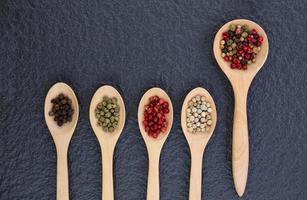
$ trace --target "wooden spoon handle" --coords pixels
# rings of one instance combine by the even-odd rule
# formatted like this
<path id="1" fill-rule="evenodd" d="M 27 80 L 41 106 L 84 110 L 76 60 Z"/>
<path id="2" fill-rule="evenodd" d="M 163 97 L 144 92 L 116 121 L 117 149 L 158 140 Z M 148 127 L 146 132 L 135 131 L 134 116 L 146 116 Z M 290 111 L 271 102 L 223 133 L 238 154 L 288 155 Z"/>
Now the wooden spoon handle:
<path id="1" fill-rule="evenodd" d="M 147 200 L 159 200 L 160 198 L 159 172 L 159 164 L 160 154 L 158 153 L 154 153 L 156 154 L 149 154 L 149 168 L 148 175 L 147 194 Z"/>
<path id="2" fill-rule="evenodd" d="M 233 130 L 232 153 L 232 165 L 233 177 L 236 190 L 239 196 L 243 196 L 246 186 L 248 174 L 249 156 L 249 148 L 248 129 L 247 114 L 246 110 L 247 106 L 247 97 L 248 89 L 244 90 L 234 91 L 235 95 L 235 108 L 234 113 Z"/>
<path id="3" fill-rule="evenodd" d="M 62 147 L 64 146 L 57 148 L 57 196 L 57 200 L 69 200 L 69 184 L 68 167 L 67 156 L 68 146 L 66 147 Z"/>
<path id="4" fill-rule="evenodd" d="M 102 186 L 102 199 L 105 200 L 113 200 L 114 198 L 114 193 L 113 174 L 113 158 L 114 148 L 104 148 L 102 151 Z"/>
<path id="5" fill-rule="evenodd" d="M 201 196 L 202 180 L 202 165 L 203 155 L 203 151 L 195 152 L 196 151 L 192 152 L 191 150 L 191 165 L 190 180 L 189 199 L 190 200 L 201 200 Z"/>

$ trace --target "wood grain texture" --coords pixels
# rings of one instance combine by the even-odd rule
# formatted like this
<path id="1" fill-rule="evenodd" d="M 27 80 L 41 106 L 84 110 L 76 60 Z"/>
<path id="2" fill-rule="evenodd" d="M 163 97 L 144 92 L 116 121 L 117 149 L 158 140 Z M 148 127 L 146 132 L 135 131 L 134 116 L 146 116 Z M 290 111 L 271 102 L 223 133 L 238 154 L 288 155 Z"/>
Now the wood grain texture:
<path id="1" fill-rule="evenodd" d="M 262 67 L 268 56 L 269 44 L 267 36 L 263 29 L 257 24 L 249 20 L 241 19 L 236 19 L 238 20 L 233 20 L 223 25 L 217 33 L 214 40 L 213 49 L 216 60 L 218 64 L 222 70 L 226 75 L 231 83 L 234 93 L 235 99 L 235 103 L 233 123 L 232 152 L 232 165 L 233 177 L 236 190 L 239 196 L 243 196 L 246 186 L 248 175 L 249 151 L 248 128 L 247 111 L 246 113 L 247 102 L 247 96 L 250 85 L 257 73 Z M 227 62 L 221 57 L 220 42 L 222 38 L 222 33 L 228 30 L 230 24 L 244 24 L 248 25 L 250 29 L 256 29 L 261 36 L 263 36 L 264 40 L 263 44 L 261 46 L 261 51 L 257 55 L 256 62 L 249 65 L 248 66 L 247 70 L 236 70 L 230 68 L 230 62 Z"/>
<path id="2" fill-rule="evenodd" d="M 56 189 L 57 187 L 56 200 L 69 200 L 69 185 L 68 166 L 67 155 L 70 141 L 72 137 L 74 131 L 77 124 L 79 112 L 79 108 L 77 99 L 73 91 L 67 84 L 59 82 L 53 85 L 50 89 L 45 99 L 45 104 L 44 111 L 45 119 L 46 123 L 54 141 L 56 147 L 57 157 L 57 184 Z M 65 123 L 63 126 L 59 127 L 53 119 L 54 118 L 48 115 L 52 107 L 51 100 L 59 95 L 61 93 L 68 96 L 72 101 L 72 107 L 74 110 L 71 123 Z"/>

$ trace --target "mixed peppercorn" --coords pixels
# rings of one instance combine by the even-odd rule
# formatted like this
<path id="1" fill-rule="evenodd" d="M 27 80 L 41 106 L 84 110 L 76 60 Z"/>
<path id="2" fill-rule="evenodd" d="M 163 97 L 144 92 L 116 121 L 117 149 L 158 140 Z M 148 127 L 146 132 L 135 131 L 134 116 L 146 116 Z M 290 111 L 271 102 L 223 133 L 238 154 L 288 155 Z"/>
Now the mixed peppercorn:
<path id="1" fill-rule="evenodd" d="M 203 132 L 207 132 L 210 130 L 212 123 L 212 115 L 211 117 L 212 110 L 211 105 L 207 100 L 206 102 L 206 98 L 207 97 L 198 95 L 194 97 L 188 102 L 188 107 L 186 110 L 186 124 L 189 132 L 192 133 Z"/>
<path id="2" fill-rule="evenodd" d="M 149 98 L 149 102 L 146 106 L 145 104 L 144 114 L 144 118 L 143 123 L 145 130 L 148 134 L 150 136 L 154 138 L 157 138 L 161 133 L 165 133 L 167 129 L 168 124 L 166 116 L 169 112 L 169 103 L 165 100 L 157 96 L 153 96 Z"/>
<path id="3" fill-rule="evenodd" d="M 264 39 L 261 35 L 259 35 L 256 29 L 251 29 L 246 25 L 240 25 L 230 24 L 228 31 L 222 33 L 222 39 L 220 42 L 220 48 L 222 53 L 221 55 L 225 61 L 231 62 L 230 67 L 233 69 L 239 69 L 246 70 L 248 65 L 256 62 L 256 57 L 260 50 Z"/>
<path id="4" fill-rule="evenodd" d="M 102 127 L 103 131 L 106 132 L 114 132 L 114 131 L 118 126 L 119 119 L 120 115 L 119 114 L 120 108 L 118 104 L 117 99 L 116 97 L 110 98 L 106 96 L 105 95 L 102 99 L 102 100 L 96 107 L 95 111 L 95 115 L 98 121 L 97 120 L 97 125 Z"/>
<path id="5" fill-rule="evenodd" d="M 54 121 L 58 124 L 57 125 L 61 127 L 64 124 L 72 121 L 72 116 L 74 112 L 74 110 L 72 107 L 72 102 L 70 98 L 62 93 L 59 94 L 59 95 L 51 100 L 52 105 L 53 103 L 51 111 L 49 112 L 49 116 L 50 116 L 54 117 Z"/>

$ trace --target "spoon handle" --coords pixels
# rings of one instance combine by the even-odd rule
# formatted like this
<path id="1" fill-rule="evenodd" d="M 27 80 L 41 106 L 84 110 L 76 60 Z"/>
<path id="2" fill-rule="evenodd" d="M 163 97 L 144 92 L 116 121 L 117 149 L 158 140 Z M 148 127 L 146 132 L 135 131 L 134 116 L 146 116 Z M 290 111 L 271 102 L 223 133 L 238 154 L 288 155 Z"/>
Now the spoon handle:
<path id="1" fill-rule="evenodd" d="M 57 200 L 69 200 L 69 183 L 68 178 L 69 180 L 68 173 L 68 164 L 67 159 L 68 145 L 66 146 L 62 145 L 62 146 L 55 147 L 57 148 Z"/>
<path id="2" fill-rule="evenodd" d="M 192 151 L 191 149 L 191 165 L 190 180 L 189 199 L 190 200 L 201 200 L 201 196 L 202 180 L 202 165 L 203 155 L 203 151 Z"/>
<path id="3" fill-rule="evenodd" d="M 110 147 L 108 147 L 105 144 L 106 148 L 102 148 L 102 186 L 103 184 L 102 193 L 102 199 L 105 200 L 113 200 L 114 198 L 114 194 L 113 175 L 113 158 L 114 148 Z"/>
<path id="4" fill-rule="evenodd" d="M 149 154 L 149 168 L 148 175 L 147 194 L 147 200 L 159 200 L 160 198 L 159 179 L 159 165 L 160 153 L 152 153 L 154 154 Z"/>
<path id="5" fill-rule="evenodd" d="M 232 165 L 233 177 L 236 190 L 239 196 L 243 196 L 246 186 L 248 174 L 249 156 L 249 147 L 248 130 L 247 111 L 246 113 L 247 104 L 247 100 L 248 88 L 243 90 L 234 90 L 235 100 L 234 118 L 233 125 L 233 130 L 232 153 Z"/>

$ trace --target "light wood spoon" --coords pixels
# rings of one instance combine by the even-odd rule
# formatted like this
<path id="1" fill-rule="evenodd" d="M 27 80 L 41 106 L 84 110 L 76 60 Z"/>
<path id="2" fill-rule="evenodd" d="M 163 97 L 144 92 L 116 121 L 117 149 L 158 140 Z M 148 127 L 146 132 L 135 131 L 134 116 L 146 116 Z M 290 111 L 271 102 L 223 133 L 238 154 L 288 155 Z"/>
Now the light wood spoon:
<path id="1" fill-rule="evenodd" d="M 247 115 L 247 97 L 249 88 L 253 79 L 261 68 L 266 60 L 268 53 L 269 48 L 268 39 L 266 34 L 262 28 L 257 24 L 249 20 L 242 19 L 238 19 L 229 22 L 222 26 L 216 35 L 214 40 L 213 49 L 216 60 L 218 64 L 222 70 L 226 75 L 231 83 L 234 93 L 235 101 L 234 116 L 233 121 L 232 166 L 233 177 L 236 190 L 239 196 L 243 196 L 246 186 L 248 174 L 249 152 L 248 126 Z M 263 44 L 261 45 L 261 49 L 256 58 L 256 62 L 249 65 L 247 70 L 239 70 L 230 68 L 230 62 L 226 62 L 221 56 L 220 41 L 222 38 L 222 33 L 228 30 L 229 24 L 235 24 L 248 25 L 250 29 L 256 29 L 261 36 L 263 36 L 264 40 Z"/>
<path id="2" fill-rule="evenodd" d="M 113 200 L 114 198 L 113 170 L 113 156 L 115 147 L 118 140 L 121 134 L 125 124 L 126 114 L 124 101 L 119 93 L 113 86 L 106 85 L 99 88 L 95 93 L 91 101 L 89 113 L 90 122 L 93 130 L 97 138 L 100 145 L 102 157 L 102 200 Z M 111 98 L 116 96 L 119 107 L 120 106 L 118 127 L 111 133 L 103 131 L 102 127 L 98 126 L 97 123 L 98 121 L 95 115 L 95 111 L 96 107 L 102 100 L 103 96 L 107 96 Z"/>
<path id="3" fill-rule="evenodd" d="M 151 88 L 144 94 L 139 104 L 138 111 L 138 120 L 139 128 L 146 145 L 148 153 L 149 161 L 148 181 L 147 188 L 147 200 L 160 200 L 159 175 L 159 161 L 161 152 L 163 145 L 167 138 L 171 129 L 173 120 L 173 109 L 171 100 L 165 91 L 159 88 Z M 167 129 L 165 133 L 161 133 L 156 139 L 149 136 L 145 130 L 143 125 L 144 115 L 144 109 L 145 105 L 149 103 L 149 98 L 156 95 L 165 100 L 169 103 L 169 112 L 166 117 L 168 124 Z"/>
<path id="4" fill-rule="evenodd" d="M 73 91 L 66 83 L 58 82 L 50 88 L 47 95 L 45 99 L 44 114 L 46 123 L 54 141 L 56 147 L 57 157 L 57 200 L 69 200 L 69 183 L 68 168 L 67 155 L 70 141 L 77 124 L 78 119 L 79 111 L 78 101 Z M 51 110 L 52 106 L 51 100 L 59 95 L 61 93 L 62 93 L 70 98 L 72 102 L 72 107 L 74 111 L 71 122 L 67 123 L 60 127 L 56 123 L 52 117 L 48 115 Z"/>
<path id="5" fill-rule="evenodd" d="M 214 131 L 216 124 L 217 118 L 217 114 L 215 104 L 213 99 L 207 90 L 203 89 L 205 88 L 198 87 L 189 92 L 184 101 L 181 112 L 181 124 L 183 132 L 189 145 L 190 150 L 191 154 L 191 164 L 190 181 L 189 200 L 201 200 L 202 173 L 202 168 L 203 156 L 206 146 Z M 187 126 L 187 117 L 186 110 L 188 107 L 188 103 L 191 99 L 198 95 L 205 96 L 207 101 L 211 104 L 212 112 L 211 111 L 212 122 L 211 129 L 207 132 L 201 133 L 203 132 L 189 133 Z"/>

